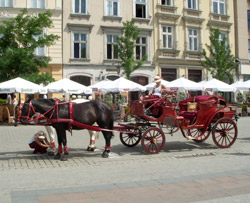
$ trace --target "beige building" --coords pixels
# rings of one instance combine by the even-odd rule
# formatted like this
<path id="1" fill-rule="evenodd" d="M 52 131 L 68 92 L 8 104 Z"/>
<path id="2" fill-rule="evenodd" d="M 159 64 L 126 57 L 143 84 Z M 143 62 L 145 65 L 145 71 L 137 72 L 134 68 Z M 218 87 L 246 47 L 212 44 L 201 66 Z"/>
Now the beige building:
<path id="1" fill-rule="evenodd" d="M 250 78 L 250 62 L 249 64 L 250 56 L 250 1 L 248 0 L 244 0 L 238 1 L 240 0 L 234 0 L 235 14 L 235 43 L 236 45 L 235 50 L 235 54 L 238 59 L 239 65 L 238 70 L 239 76 L 238 80 L 243 81 L 249 80 Z"/>
<path id="2" fill-rule="evenodd" d="M 155 27 L 154 31 L 155 39 L 155 57 L 156 73 L 162 76 L 166 80 L 171 81 L 182 76 L 197 82 L 204 80 L 210 79 L 211 77 L 206 70 L 201 64 L 202 57 L 201 53 L 206 44 L 210 44 L 209 37 L 210 33 L 209 28 L 209 24 L 214 28 L 219 28 L 221 32 L 221 38 L 227 37 L 232 50 L 235 51 L 234 42 L 234 9 L 233 0 L 185 0 L 181 1 L 177 0 L 154 0 L 154 11 L 155 15 L 154 22 Z"/>
<path id="3" fill-rule="evenodd" d="M 63 1 L 63 11 L 64 9 L 63 19 L 63 78 L 68 78 L 85 85 L 89 85 L 94 84 L 106 78 L 113 80 L 124 75 L 123 70 L 120 68 L 118 56 L 114 50 L 114 45 L 116 42 L 117 36 L 121 35 L 123 26 L 122 22 L 129 21 L 134 17 L 136 26 L 141 30 L 139 39 L 137 41 L 135 52 L 135 57 L 139 59 L 143 57 L 146 53 L 148 59 L 141 68 L 132 73 L 132 80 L 136 81 L 142 84 L 146 84 L 152 81 L 152 79 L 155 75 L 155 68 L 153 64 L 154 58 L 154 43 L 153 30 L 154 26 L 153 15 L 153 1 L 149 0 L 69 0 L 67 1 Z"/>
<path id="4" fill-rule="evenodd" d="M 27 8 L 29 13 L 35 16 L 39 13 L 42 13 L 49 9 L 53 12 L 52 19 L 54 27 L 43 31 L 48 34 L 55 34 L 61 37 L 55 42 L 55 44 L 49 47 L 39 48 L 36 49 L 36 54 L 39 56 L 47 56 L 51 57 L 51 59 L 49 67 L 45 69 L 45 68 L 41 69 L 42 72 L 50 72 L 55 79 L 57 80 L 62 78 L 62 0 L 0 0 L 0 21 L 6 19 L 15 17 L 19 13 L 22 8 Z"/>

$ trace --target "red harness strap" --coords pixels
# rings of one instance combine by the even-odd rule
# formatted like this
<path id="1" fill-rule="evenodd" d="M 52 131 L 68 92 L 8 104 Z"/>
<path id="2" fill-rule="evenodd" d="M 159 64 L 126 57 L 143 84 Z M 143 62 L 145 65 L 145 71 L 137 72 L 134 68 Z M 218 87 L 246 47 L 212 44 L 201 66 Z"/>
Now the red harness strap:
<path id="1" fill-rule="evenodd" d="M 72 123 L 74 119 L 73 108 L 73 103 L 71 102 L 69 102 L 69 116 L 70 122 L 68 124 L 68 130 L 71 134 L 72 136 Z"/>

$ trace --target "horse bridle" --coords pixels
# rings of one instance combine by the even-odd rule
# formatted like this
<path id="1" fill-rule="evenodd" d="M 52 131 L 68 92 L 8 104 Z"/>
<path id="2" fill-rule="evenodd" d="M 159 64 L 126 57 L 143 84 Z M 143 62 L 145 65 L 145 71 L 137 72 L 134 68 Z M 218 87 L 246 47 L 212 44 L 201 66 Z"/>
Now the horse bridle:
<path id="1" fill-rule="evenodd" d="M 30 116 L 31 110 L 33 113 L 33 115 L 37 113 L 36 112 L 32 104 L 32 103 L 31 99 L 28 104 L 29 105 L 28 114 L 25 116 L 23 116 L 21 115 L 23 106 L 20 104 L 19 105 L 19 112 L 16 120 L 19 121 L 20 121 L 20 118 L 24 118 L 25 119 L 29 122 L 32 120 L 33 120 Z"/>

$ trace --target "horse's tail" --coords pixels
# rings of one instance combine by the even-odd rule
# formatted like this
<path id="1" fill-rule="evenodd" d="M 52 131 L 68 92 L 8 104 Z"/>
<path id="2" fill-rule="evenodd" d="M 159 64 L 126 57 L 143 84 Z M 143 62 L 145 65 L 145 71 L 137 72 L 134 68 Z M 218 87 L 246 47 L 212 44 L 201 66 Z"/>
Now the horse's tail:
<path id="1" fill-rule="evenodd" d="M 109 129 L 111 129 L 112 130 L 114 125 L 114 119 L 115 121 L 114 116 L 113 110 L 112 109 L 111 120 L 110 118 Z M 114 136 L 113 132 L 110 133 L 112 133 L 112 137 L 114 137 Z"/>

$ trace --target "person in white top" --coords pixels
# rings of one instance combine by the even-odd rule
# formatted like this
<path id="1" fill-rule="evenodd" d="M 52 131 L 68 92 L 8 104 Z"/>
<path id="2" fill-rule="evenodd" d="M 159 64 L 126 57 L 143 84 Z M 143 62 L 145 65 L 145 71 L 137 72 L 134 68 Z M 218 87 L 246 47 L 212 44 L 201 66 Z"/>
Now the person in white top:
<path id="1" fill-rule="evenodd" d="M 34 149 L 33 154 L 39 154 L 37 153 L 43 154 L 47 152 L 47 149 L 52 147 L 50 142 L 48 140 L 46 135 L 43 131 L 39 131 L 33 136 L 32 137 L 28 143 L 30 147 L 30 148 Z"/>
<path id="2" fill-rule="evenodd" d="M 156 76 L 154 81 L 156 84 L 153 90 L 152 94 L 159 97 L 162 97 L 162 93 L 167 93 L 168 91 L 166 87 L 162 84 L 161 83 L 161 78 L 160 76 Z"/>

